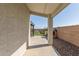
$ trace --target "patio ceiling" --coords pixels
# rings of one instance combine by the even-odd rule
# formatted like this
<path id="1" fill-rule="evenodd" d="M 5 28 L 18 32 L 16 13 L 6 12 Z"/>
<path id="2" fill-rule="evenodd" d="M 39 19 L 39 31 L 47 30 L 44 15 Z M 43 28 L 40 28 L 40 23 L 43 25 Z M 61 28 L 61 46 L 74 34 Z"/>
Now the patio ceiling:
<path id="1" fill-rule="evenodd" d="M 45 16 L 45 17 L 49 15 L 54 16 L 56 15 L 68 5 L 70 4 L 66 3 L 27 3 L 26 5 L 28 8 L 31 14 L 40 15 L 41 16 Z"/>

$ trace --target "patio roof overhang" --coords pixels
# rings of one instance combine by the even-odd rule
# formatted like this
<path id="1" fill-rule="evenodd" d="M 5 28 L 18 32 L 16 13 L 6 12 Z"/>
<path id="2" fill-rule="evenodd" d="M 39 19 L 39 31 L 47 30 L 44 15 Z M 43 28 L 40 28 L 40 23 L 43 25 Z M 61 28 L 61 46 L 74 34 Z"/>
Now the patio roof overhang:
<path id="1" fill-rule="evenodd" d="M 70 4 L 68 3 L 27 3 L 26 6 L 28 9 L 30 13 L 31 14 L 45 17 L 49 17 L 47 16 L 50 15 L 54 17 L 55 16 L 60 12 L 66 7 Z"/>

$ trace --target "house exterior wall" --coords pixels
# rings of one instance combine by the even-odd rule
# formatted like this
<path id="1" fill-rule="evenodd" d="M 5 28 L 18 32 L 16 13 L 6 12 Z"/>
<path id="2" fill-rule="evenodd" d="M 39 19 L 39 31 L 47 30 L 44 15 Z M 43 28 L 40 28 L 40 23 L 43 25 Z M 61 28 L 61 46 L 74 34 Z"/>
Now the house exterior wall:
<path id="1" fill-rule="evenodd" d="M 28 30 L 27 26 L 28 27 L 29 14 L 28 10 L 27 10 L 25 5 L 23 4 L 0 4 L 0 55 L 10 55 L 16 51 L 22 44 L 25 44 L 23 43 L 28 41 L 28 33 L 26 32 L 28 32 L 27 28 Z"/>
<path id="2" fill-rule="evenodd" d="M 58 31 L 58 37 L 73 44 L 79 47 L 79 25 L 75 25 L 77 26 L 71 26 L 65 27 L 61 27 L 57 29 Z"/>

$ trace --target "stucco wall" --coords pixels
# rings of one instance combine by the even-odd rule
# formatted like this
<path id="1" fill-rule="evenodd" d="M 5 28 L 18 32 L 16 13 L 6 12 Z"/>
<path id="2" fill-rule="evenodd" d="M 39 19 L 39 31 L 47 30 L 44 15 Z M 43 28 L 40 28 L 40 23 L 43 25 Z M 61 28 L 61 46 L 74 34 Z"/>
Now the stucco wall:
<path id="1" fill-rule="evenodd" d="M 58 28 L 58 37 L 73 44 L 79 47 L 79 25 L 74 26 L 62 27 Z"/>
<path id="2" fill-rule="evenodd" d="M 10 55 L 16 51 L 26 40 L 27 42 L 28 37 L 27 32 L 28 32 L 27 27 L 27 23 L 28 25 L 27 21 L 29 20 L 29 14 L 28 10 L 27 10 L 25 5 L 23 4 L 0 4 L 0 55 Z"/>

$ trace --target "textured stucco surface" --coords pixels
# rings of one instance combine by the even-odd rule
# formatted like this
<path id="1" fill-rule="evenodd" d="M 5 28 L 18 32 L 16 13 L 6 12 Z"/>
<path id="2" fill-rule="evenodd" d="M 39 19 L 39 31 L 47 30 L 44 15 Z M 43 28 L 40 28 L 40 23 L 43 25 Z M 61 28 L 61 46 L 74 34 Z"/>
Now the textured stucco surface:
<path id="1" fill-rule="evenodd" d="M 27 42 L 28 37 L 27 32 L 28 32 L 27 27 L 27 20 L 29 20 L 29 15 L 28 11 L 25 6 L 24 4 L 0 4 L 0 55 L 3 55 L 1 56 L 6 55 L 10 55 L 16 51 L 26 40 Z"/>

